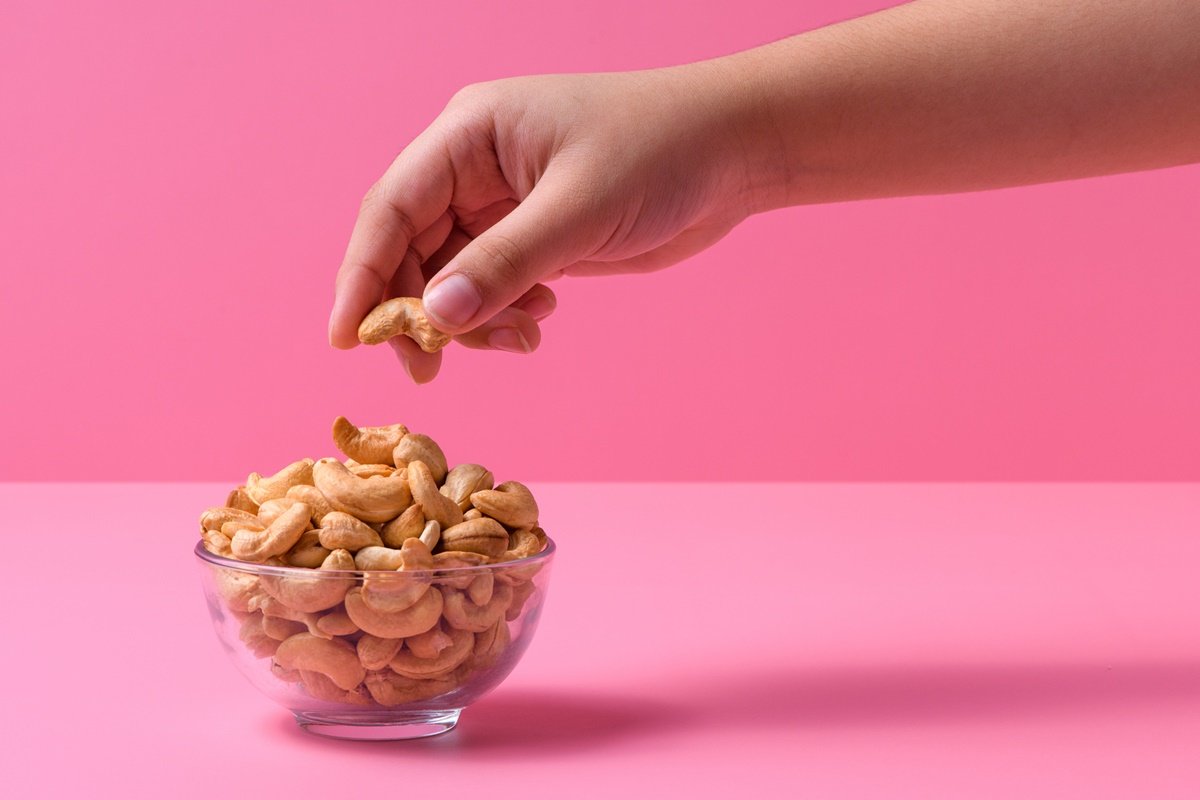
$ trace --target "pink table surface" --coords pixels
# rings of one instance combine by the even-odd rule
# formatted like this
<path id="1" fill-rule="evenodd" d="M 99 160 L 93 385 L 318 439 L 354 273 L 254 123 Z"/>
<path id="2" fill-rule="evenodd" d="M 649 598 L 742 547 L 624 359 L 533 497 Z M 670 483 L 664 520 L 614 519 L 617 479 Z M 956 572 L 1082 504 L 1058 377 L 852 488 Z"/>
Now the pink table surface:
<path id="1" fill-rule="evenodd" d="M 537 486 L 546 526 L 561 548 L 542 625 L 528 654 L 507 683 L 466 712 L 458 730 L 438 739 L 404 743 L 347 743 L 307 735 L 236 673 L 213 636 L 191 555 L 196 513 L 225 494 L 217 485 L 0 485 L 6 541 L 3 727 L 0 740 L 0 791 L 7 797 L 643 797 L 966 797 L 1200 797 L 1200 613 L 1196 576 L 1200 558 L 1200 485 L 949 485 L 553 484 Z"/>

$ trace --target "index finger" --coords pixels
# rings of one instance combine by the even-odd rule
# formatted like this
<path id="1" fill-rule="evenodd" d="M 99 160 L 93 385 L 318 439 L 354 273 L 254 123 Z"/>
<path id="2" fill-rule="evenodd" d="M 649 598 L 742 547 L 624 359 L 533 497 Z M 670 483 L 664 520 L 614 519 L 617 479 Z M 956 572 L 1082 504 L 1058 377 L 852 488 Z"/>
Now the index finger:
<path id="1" fill-rule="evenodd" d="M 386 288 L 400 266 L 412 241 L 446 212 L 452 199 L 454 179 L 451 159 L 441 137 L 429 128 L 398 155 L 386 172 L 364 197 L 346 252 L 335 282 L 335 296 L 329 324 L 329 340 L 334 347 L 347 349 L 358 345 L 357 329 L 365 315 L 380 302 Z"/>

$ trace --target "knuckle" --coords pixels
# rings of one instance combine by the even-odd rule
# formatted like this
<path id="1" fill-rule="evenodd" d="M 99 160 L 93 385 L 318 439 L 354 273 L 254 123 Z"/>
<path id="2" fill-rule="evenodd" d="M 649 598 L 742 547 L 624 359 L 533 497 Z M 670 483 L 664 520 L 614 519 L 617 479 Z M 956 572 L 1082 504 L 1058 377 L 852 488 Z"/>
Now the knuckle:
<path id="1" fill-rule="evenodd" d="M 499 234 L 494 234 L 477 239 L 475 243 L 485 261 L 484 276 L 488 282 L 503 285 L 515 285 L 522 281 L 525 270 L 521 267 L 525 260 L 521 248 L 512 238 Z"/>

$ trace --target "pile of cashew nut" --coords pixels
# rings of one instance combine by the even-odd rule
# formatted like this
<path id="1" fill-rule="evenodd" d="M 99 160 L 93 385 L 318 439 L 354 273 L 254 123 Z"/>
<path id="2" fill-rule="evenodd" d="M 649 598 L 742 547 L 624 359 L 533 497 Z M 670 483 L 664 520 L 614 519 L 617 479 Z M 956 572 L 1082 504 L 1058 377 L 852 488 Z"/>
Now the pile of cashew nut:
<path id="1" fill-rule="evenodd" d="M 333 425 L 334 440 L 347 459 L 300 460 L 267 477 L 254 473 L 229 495 L 224 506 L 207 509 L 199 518 L 204 547 L 214 555 L 246 562 L 305 570 L 255 573 L 214 566 L 216 588 L 228 611 L 241 621 L 240 640 L 258 658 L 272 658 L 271 671 L 281 680 L 301 686 L 313 698 L 338 703 L 391 706 L 430 699 L 454 690 L 479 671 L 493 667 L 511 641 L 508 623 L 519 618 L 536 589 L 533 578 L 542 563 L 514 563 L 543 551 L 547 540 L 538 523 L 538 506 L 529 488 L 513 480 L 495 485 L 492 473 L 477 463 L 450 467 L 435 441 L 399 425 L 359 428 L 340 416 Z M 487 570 L 455 570 L 494 564 Z"/>

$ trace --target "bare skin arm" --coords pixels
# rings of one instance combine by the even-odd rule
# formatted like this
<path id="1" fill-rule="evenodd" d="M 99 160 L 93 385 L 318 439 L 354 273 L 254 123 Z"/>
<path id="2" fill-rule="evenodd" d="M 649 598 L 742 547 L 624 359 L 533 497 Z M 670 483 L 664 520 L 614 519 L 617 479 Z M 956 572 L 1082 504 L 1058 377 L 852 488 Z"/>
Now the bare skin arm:
<path id="1" fill-rule="evenodd" d="M 354 347 L 357 323 L 384 296 L 423 295 L 434 322 L 466 346 L 527 352 L 541 339 L 538 322 L 554 310 L 554 295 L 544 282 L 560 276 L 641 272 L 670 266 L 711 245 L 749 214 L 784 206 L 874 197 L 966 191 L 1200 162 L 1200 2 L 1190 0 L 920 0 L 913 3 L 711 61 L 644 72 L 516 78 L 468 87 L 406 148 L 366 196 L 338 277 L 329 338 L 336 347 Z M 441 360 L 401 337 L 392 344 L 415 381 L 435 377 Z"/>

